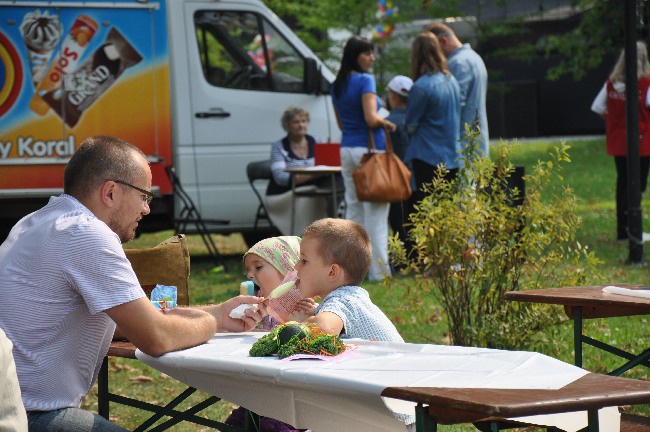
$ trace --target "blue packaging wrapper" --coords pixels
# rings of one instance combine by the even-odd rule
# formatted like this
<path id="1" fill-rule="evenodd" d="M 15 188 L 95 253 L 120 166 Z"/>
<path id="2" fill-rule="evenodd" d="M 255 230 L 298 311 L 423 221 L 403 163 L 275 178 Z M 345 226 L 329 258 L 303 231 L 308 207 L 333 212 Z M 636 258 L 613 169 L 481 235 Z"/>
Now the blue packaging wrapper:
<path id="1" fill-rule="evenodd" d="M 174 308 L 176 307 L 176 302 L 169 300 L 152 300 L 152 304 L 159 310 L 162 311 Z"/>
<path id="2" fill-rule="evenodd" d="M 156 285 L 151 293 L 151 299 L 152 303 L 158 310 L 162 310 L 171 309 L 177 306 L 177 287 L 175 286 Z"/>

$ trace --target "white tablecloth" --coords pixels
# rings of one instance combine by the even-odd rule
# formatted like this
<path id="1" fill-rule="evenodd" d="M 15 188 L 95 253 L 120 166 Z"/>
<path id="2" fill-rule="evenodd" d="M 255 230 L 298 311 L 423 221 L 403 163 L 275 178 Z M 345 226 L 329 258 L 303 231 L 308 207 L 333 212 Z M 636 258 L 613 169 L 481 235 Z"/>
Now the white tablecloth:
<path id="1" fill-rule="evenodd" d="M 641 298 L 650 299 L 650 290 L 637 290 L 620 287 L 612 286 L 605 286 L 602 291 L 606 293 L 622 295 Z"/>
<path id="2" fill-rule="evenodd" d="M 329 361 L 315 360 L 280 360 L 274 357 L 256 358 L 247 356 L 252 343 L 266 333 L 255 332 L 238 334 L 218 333 L 207 343 L 190 349 L 166 354 L 157 358 L 135 351 L 139 360 L 187 384 L 247 408 L 261 415 L 276 418 L 300 428 L 309 428 L 315 431 L 405 431 L 404 424 L 393 417 L 393 413 L 413 413 L 413 404 L 379 396 L 386 387 L 397 386 L 475 388 L 558 389 L 585 375 L 586 371 L 550 357 L 537 353 L 435 345 L 376 342 L 354 339 L 345 341 L 354 348 Z M 586 413 L 567 416 L 539 416 L 538 424 L 556 424 L 573 431 L 586 426 Z M 601 430 L 613 431 L 612 425 L 606 430 L 601 423 Z"/>

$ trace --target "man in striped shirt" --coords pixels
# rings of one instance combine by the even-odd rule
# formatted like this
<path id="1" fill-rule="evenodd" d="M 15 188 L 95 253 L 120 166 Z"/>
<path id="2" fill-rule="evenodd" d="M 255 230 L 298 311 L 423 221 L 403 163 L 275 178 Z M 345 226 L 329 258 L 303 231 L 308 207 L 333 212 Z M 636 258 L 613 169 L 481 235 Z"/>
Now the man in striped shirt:
<path id="1" fill-rule="evenodd" d="M 243 331 L 253 328 L 262 317 L 264 308 L 249 313 L 242 319 L 229 318 L 229 312 L 242 303 L 259 303 L 258 297 L 237 297 L 219 305 L 173 309 L 162 315 L 145 295 L 123 250 L 122 243 L 133 239 L 138 222 L 150 212 L 152 174 L 145 155 L 137 147 L 113 137 L 97 136 L 86 139 L 70 159 L 64 174 L 64 194 L 51 198 L 46 206 L 18 221 L 0 248 L 0 325 L 14 345 L 14 359 L 31 431 L 64 430 L 124 430 L 99 416 L 78 408 L 92 386 L 116 329 L 142 351 L 154 356 L 204 343 L 218 330 Z"/>

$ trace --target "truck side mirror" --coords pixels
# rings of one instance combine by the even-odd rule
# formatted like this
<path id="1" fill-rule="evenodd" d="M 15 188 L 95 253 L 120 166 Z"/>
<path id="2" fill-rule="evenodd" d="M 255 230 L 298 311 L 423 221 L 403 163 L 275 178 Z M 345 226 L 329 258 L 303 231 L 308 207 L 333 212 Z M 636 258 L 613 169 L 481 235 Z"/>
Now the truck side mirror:
<path id="1" fill-rule="evenodd" d="M 315 59 L 311 58 L 304 58 L 304 91 L 308 94 L 329 94 L 331 85 L 322 74 L 319 66 Z"/>

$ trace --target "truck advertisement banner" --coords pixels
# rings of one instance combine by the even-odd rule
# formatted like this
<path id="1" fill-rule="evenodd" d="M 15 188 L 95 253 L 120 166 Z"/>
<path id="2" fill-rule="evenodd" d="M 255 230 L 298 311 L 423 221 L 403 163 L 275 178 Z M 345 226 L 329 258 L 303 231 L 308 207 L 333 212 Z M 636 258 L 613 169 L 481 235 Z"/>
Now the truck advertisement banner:
<path id="1" fill-rule="evenodd" d="M 171 163 L 169 66 L 164 3 L 109 2 L 79 2 L 79 7 L 74 7 L 74 3 L 53 1 L 38 7 L 38 2 L 24 2 L 30 6 L 24 7 L 17 3 L 2 8 L 3 19 L 0 23 L 0 197 L 20 196 L 26 192 L 49 194 L 62 189 L 63 170 L 70 156 L 86 137 L 94 135 L 113 135 L 139 146 L 151 160 L 155 186 L 161 194 L 172 192 L 163 167 Z"/>

